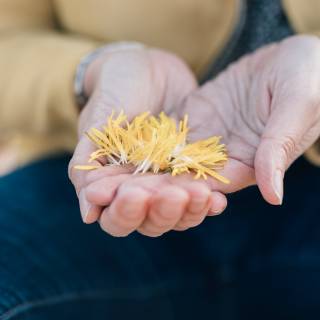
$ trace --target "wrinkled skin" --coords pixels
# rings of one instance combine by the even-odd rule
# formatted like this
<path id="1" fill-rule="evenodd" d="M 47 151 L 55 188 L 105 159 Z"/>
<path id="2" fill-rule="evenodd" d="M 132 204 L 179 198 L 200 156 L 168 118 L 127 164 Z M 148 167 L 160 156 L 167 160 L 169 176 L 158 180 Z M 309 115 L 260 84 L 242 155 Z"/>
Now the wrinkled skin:
<path id="1" fill-rule="evenodd" d="M 307 150 L 319 137 L 320 131 L 320 44 L 319 38 L 308 36 L 295 36 L 276 44 L 265 47 L 250 55 L 246 56 L 231 66 L 214 80 L 209 82 L 188 97 L 183 107 L 179 109 L 181 114 L 188 113 L 190 117 L 190 124 L 193 129 L 191 135 L 194 140 L 205 138 L 212 135 L 221 135 L 228 148 L 230 160 L 223 173 L 231 179 L 232 183 L 230 187 L 234 190 L 240 189 L 241 185 L 236 177 L 240 174 L 243 184 L 257 183 L 265 200 L 272 204 L 281 204 L 283 195 L 283 179 L 285 172 L 293 161 Z"/>
<path id="2" fill-rule="evenodd" d="M 320 129 L 320 43 L 318 37 L 294 36 L 280 43 L 265 47 L 233 64 L 215 79 L 198 88 L 194 78 L 185 65 L 175 56 L 156 50 L 143 50 L 124 52 L 102 57 L 90 66 L 87 77 L 87 89 L 91 99 L 80 116 L 79 127 L 80 140 L 70 164 L 70 177 L 76 188 L 84 221 L 88 223 L 99 220 L 101 227 L 107 232 L 115 236 L 124 236 L 136 230 L 148 236 L 158 236 L 170 230 L 184 230 L 200 224 L 207 215 L 221 213 L 226 205 L 225 193 L 234 192 L 257 183 L 264 198 L 271 204 L 281 204 L 283 195 L 283 178 L 286 168 L 319 137 Z M 177 118 L 189 113 L 190 139 L 195 140 L 206 138 L 212 135 L 221 135 L 228 148 L 230 160 L 221 173 L 231 180 L 231 184 L 225 185 L 213 179 L 206 181 L 196 181 L 187 175 L 176 178 L 164 175 L 131 176 L 131 168 L 119 168 L 105 167 L 89 173 L 72 170 L 72 165 L 85 163 L 94 147 L 82 133 L 92 127 L 100 127 L 114 106 L 121 106 L 130 118 L 147 109 L 156 115 L 162 110 Z"/>
<path id="3" fill-rule="evenodd" d="M 225 195 L 219 192 L 211 191 L 208 185 L 203 181 L 195 181 L 192 176 L 186 176 L 174 178 L 167 174 L 159 175 L 131 175 L 133 169 L 120 167 L 104 167 L 93 172 L 78 171 L 73 169 L 74 164 L 86 164 L 90 153 L 96 148 L 83 133 L 92 127 L 99 128 L 103 125 L 113 109 L 123 109 L 130 119 L 144 111 L 149 111 L 155 115 L 162 111 L 170 114 L 174 113 L 173 107 L 181 105 L 184 100 L 197 86 L 195 78 L 183 62 L 173 55 L 157 50 L 138 49 L 108 54 L 95 61 L 88 71 L 86 87 L 90 100 L 81 113 L 79 123 L 79 135 L 80 139 L 69 166 L 69 174 L 79 196 L 80 208 L 84 222 L 89 223 L 99 220 L 101 227 L 107 232 L 115 236 L 125 236 L 136 230 L 148 236 L 158 236 L 171 229 L 182 230 L 198 225 L 204 219 L 207 214 L 220 214 L 226 206 L 227 202 Z"/>

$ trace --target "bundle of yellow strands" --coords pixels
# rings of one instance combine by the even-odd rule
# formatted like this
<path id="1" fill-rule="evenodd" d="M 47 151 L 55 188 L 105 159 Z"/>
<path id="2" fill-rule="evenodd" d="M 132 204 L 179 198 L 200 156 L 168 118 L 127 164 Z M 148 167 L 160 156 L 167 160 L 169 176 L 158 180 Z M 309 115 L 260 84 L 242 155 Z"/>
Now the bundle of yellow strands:
<path id="1" fill-rule="evenodd" d="M 208 139 L 199 141 L 192 143 L 187 143 L 187 135 L 188 131 L 186 115 L 177 128 L 175 120 L 162 113 L 157 117 L 151 116 L 147 112 L 135 117 L 131 123 L 128 122 L 126 115 L 122 112 L 115 118 L 114 111 L 107 120 L 106 126 L 104 126 L 102 131 L 95 128 L 90 129 L 87 133 L 88 137 L 95 143 L 98 149 L 90 155 L 89 163 L 104 157 L 109 165 L 119 165 L 130 164 L 136 167 L 135 173 L 145 173 L 149 171 L 154 173 L 165 172 L 170 172 L 174 176 L 179 174 L 193 172 L 196 179 L 201 178 L 207 179 L 207 175 L 211 176 L 224 183 L 229 183 L 229 180 L 217 173 L 218 170 L 223 168 L 227 160 L 227 155 L 225 145 L 220 144 L 220 137 L 215 136 Z M 76 169 L 85 170 L 89 170 L 99 168 L 99 166 L 81 165 L 75 167 Z"/>

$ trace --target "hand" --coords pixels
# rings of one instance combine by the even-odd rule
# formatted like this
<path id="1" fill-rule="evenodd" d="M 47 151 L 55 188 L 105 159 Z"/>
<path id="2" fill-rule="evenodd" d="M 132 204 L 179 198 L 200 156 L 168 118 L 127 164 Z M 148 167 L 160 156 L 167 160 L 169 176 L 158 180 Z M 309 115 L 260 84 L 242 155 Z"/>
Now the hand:
<path id="1" fill-rule="evenodd" d="M 205 85 L 188 97 L 180 111 L 181 115 L 185 113 L 189 114 L 191 129 L 191 137 L 196 140 L 205 138 L 212 135 L 221 135 L 227 146 L 230 159 L 222 173 L 232 181 L 229 186 L 218 185 L 212 180 L 212 187 L 223 192 L 233 192 L 252 184 L 257 184 L 265 200 L 272 204 L 277 205 L 282 203 L 283 193 L 283 178 L 286 170 L 294 160 L 306 151 L 320 136 L 320 38 L 309 36 L 294 36 L 277 44 L 269 45 L 241 59 L 232 65 L 215 79 L 206 83 Z"/>
<path id="2" fill-rule="evenodd" d="M 182 231 L 198 225 L 204 220 L 207 215 L 216 215 L 221 213 L 225 208 L 227 204 L 226 196 L 218 192 L 210 192 L 210 188 L 205 181 L 195 181 L 191 175 L 186 175 L 173 177 L 169 174 L 163 174 L 159 175 L 149 174 L 130 176 L 121 167 L 117 167 L 119 175 L 109 174 L 113 169 L 107 166 L 95 171 L 90 172 L 87 177 L 88 184 L 85 190 L 86 199 L 91 203 L 102 207 L 111 202 L 110 206 L 104 209 L 100 219 L 100 224 L 103 229 L 110 234 L 116 236 L 125 236 L 136 230 L 145 235 L 153 237 L 159 236 L 171 230 Z"/>
<path id="3" fill-rule="evenodd" d="M 113 109 L 122 110 L 127 114 L 130 120 L 136 115 L 148 110 L 151 114 L 157 114 L 162 111 L 172 115 L 175 106 L 181 104 L 184 98 L 197 86 L 194 77 L 186 66 L 175 56 L 158 50 L 146 49 L 136 49 L 106 54 L 91 64 L 87 72 L 85 87 L 90 100 L 81 113 L 79 121 L 79 141 L 69 166 L 69 176 L 75 187 L 79 198 L 80 208 L 84 222 L 91 223 L 98 219 L 102 228 L 111 234 L 117 236 L 124 236 L 137 229 L 144 234 L 152 236 L 160 235 L 173 228 L 181 230 L 199 224 L 210 210 L 216 213 L 222 212 L 226 205 L 226 197 L 218 192 L 211 193 L 209 188 L 204 182 L 195 182 L 192 178 L 176 179 L 166 175 L 132 176 L 132 168 L 126 167 L 103 167 L 92 172 L 75 171 L 72 166 L 80 164 L 86 164 L 90 154 L 96 148 L 83 133 L 93 127 L 99 128 L 103 125 Z"/>

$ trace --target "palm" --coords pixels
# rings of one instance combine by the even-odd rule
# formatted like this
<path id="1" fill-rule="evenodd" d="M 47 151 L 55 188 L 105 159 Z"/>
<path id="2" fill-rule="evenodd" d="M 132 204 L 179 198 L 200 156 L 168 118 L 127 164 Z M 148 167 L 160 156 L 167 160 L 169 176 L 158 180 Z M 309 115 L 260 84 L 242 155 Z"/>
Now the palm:
<path id="1" fill-rule="evenodd" d="M 206 84 L 187 99 L 181 111 L 180 117 L 184 113 L 189 114 L 190 135 L 190 139 L 195 140 L 203 139 L 213 135 L 221 136 L 223 141 L 226 145 L 228 150 L 229 160 L 222 173 L 231 180 L 231 184 L 227 187 L 220 186 L 214 183 L 215 187 L 221 188 L 227 192 L 233 192 L 255 183 L 254 172 L 254 162 L 257 149 L 260 143 L 261 137 L 268 119 L 271 101 L 269 95 L 264 72 L 258 69 L 261 67 L 261 59 L 265 58 L 265 52 L 260 52 L 255 56 L 251 57 L 247 56 L 221 74 L 214 80 Z"/>
<path id="2" fill-rule="evenodd" d="M 314 37 L 296 36 L 281 42 L 264 47 L 233 64 L 215 79 L 210 81 L 188 98 L 180 112 L 190 114 L 191 139 L 200 139 L 213 135 L 221 135 L 228 149 L 230 160 L 225 168 L 224 173 L 232 182 L 227 191 L 236 191 L 248 185 L 255 183 L 255 178 L 265 199 L 270 203 L 277 204 L 281 203 L 282 181 L 284 172 L 292 162 L 306 150 L 318 137 L 319 127 L 317 119 L 319 98 L 318 91 L 320 80 L 318 71 L 320 67 L 318 56 L 320 48 L 318 39 Z M 274 175 L 277 170 L 281 176 L 278 180 Z M 275 193 L 275 181 L 279 182 Z M 243 179 L 242 184 L 239 178 Z"/>
<path id="3" fill-rule="evenodd" d="M 92 127 L 100 127 L 105 124 L 107 118 L 113 109 L 117 111 L 123 110 L 127 114 L 130 119 L 143 112 L 148 111 L 153 114 L 157 114 L 163 111 L 170 113 L 173 106 L 179 105 L 184 98 L 192 92 L 196 86 L 196 81 L 192 73 L 181 60 L 173 55 L 158 51 L 145 52 L 144 50 L 138 51 L 119 52 L 97 62 L 97 66 L 93 67 L 94 70 L 99 70 L 98 75 L 99 75 L 89 102 L 83 110 L 80 117 L 79 129 L 81 134 Z"/>
<path id="4" fill-rule="evenodd" d="M 138 228 L 142 233 L 150 235 L 159 235 L 173 228 L 181 230 L 199 224 L 204 218 L 210 208 L 216 214 L 222 212 L 226 205 L 226 200 L 224 196 L 216 192 L 211 194 L 207 186 L 200 182 L 196 182 L 190 177 L 173 178 L 166 174 L 162 175 L 132 176 L 127 168 L 105 166 L 90 173 L 73 170 L 73 166 L 79 164 L 85 164 L 95 147 L 83 133 L 92 127 L 99 128 L 105 124 L 106 119 L 114 108 L 121 109 L 128 115 L 129 120 L 144 111 L 156 114 L 162 111 L 172 115 L 176 113 L 175 107 L 181 104 L 184 99 L 195 90 L 197 85 L 194 77 L 187 67 L 176 57 L 157 51 L 150 55 L 143 52 L 124 52 L 108 58 L 101 68 L 101 73 L 89 102 L 81 114 L 79 129 L 81 137 L 70 164 L 70 176 L 75 186 L 79 196 L 80 207 L 84 221 L 90 223 L 100 218 L 100 224 L 108 232 L 115 235 L 125 235 Z M 126 212 L 132 212 L 135 218 L 125 219 Z"/>

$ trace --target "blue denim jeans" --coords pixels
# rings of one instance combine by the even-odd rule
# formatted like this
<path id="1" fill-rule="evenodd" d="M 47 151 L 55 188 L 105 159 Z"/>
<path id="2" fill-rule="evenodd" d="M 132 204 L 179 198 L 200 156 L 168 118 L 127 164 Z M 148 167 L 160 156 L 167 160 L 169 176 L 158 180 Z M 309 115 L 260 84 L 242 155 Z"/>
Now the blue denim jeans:
<path id="1" fill-rule="evenodd" d="M 160 238 L 153 239 L 134 234 L 126 238 L 113 238 L 102 232 L 98 225 L 85 225 L 81 223 L 76 196 L 67 178 L 68 156 L 63 155 L 38 162 L 0 179 L 0 319 L 30 320 L 47 319 L 118 319 L 203 319 L 207 317 L 217 320 L 268 319 L 308 319 L 320 316 L 320 169 L 312 166 L 303 159 L 298 160 L 287 174 L 285 199 L 283 207 L 272 207 L 264 202 L 256 188 L 250 188 L 229 197 L 230 204 L 225 214 L 214 218 L 209 218 L 199 227 L 183 233 L 171 232 Z"/>

